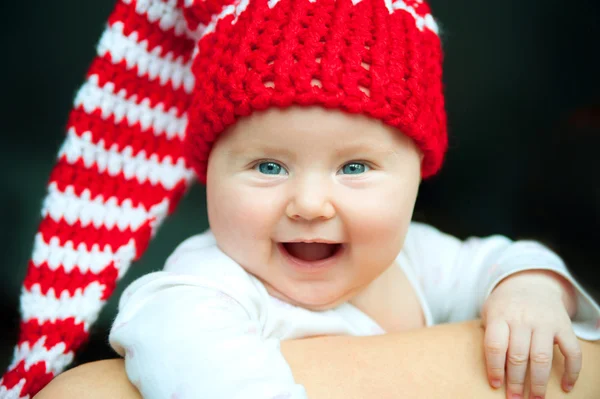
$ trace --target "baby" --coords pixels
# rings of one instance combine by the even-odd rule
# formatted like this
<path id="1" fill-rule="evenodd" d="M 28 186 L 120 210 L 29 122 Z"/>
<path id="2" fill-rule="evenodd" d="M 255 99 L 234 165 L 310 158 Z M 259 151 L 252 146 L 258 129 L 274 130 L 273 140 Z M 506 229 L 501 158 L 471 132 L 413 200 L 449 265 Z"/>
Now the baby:
<path id="1" fill-rule="evenodd" d="M 303 387 L 294 383 L 293 376 L 278 348 L 281 340 L 331 334 L 372 335 L 476 318 L 485 309 L 487 359 L 490 381 L 497 386 L 503 381 L 506 352 L 514 362 L 506 364 L 510 393 L 522 393 L 530 353 L 535 397 L 542 397 L 552 364 L 540 356 L 551 356 L 555 338 L 567 358 L 563 387 L 574 384 L 581 366 L 575 334 L 584 339 L 600 339 L 600 330 L 593 325 L 600 311 L 569 274 L 560 258 L 536 242 L 512 242 L 502 235 L 462 242 L 427 225 L 410 222 L 419 184 L 423 154 L 408 136 L 374 119 L 327 108 L 293 106 L 283 110 L 275 108 L 241 119 L 217 140 L 208 156 L 207 201 L 211 230 L 184 241 L 167 260 L 164 270 L 143 276 L 128 287 L 120 300 L 118 315 L 111 330 L 110 343 L 125 360 L 128 376 L 145 398 L 195 397 L 218 398 L 306 398 Z M 577 295 L 561 282 L 560 275 L 574 285 Z M 572 325 L 569 317 L 575 315 L 576 298 L 579 312 Z M 543 270 L 551 272 L 518 273 L 526 270 Z"/>
<path id="2" fill-rule="evenodd" d="M 423 1 L 270 1 L 249 0 L 236 3 L 204 19 L 211 21 L 201 34 L 194 66 L 197 94 L 190 108 L 184 149 L 200 180 L 206 183 L 210 230 L 183 242 L 167 260 L 164 270 L 143 276 L 128 287 L 120 301 L 119 312 L 110 334 L 110 344 L 125 360 L 128 377 L 145 398 L 306 398 L 304 387 L 296 383 L 279 349 L 279 341 L 326 334 L 372 335 L 482 317 L 486 331 L 486 358 L 490 383 L 497 388 L 506 380 L 509 397 L 523 394 L 525 375 L 530 366 L 532 396 L 543 398 L 550 371 L 553 344 L 557 342 L 566 358 L 563 389 L 570 391 L 582 366 L 577 338 L 600 339 L 600 330 L 595 324 L 600 310 L 571 276 L 560 258 L 537 242 L 515 242 L 500 236 L 462 241 L 411 219 L 421 179 L 433 175 L 439 168 L 446 145 L 437 27 Z"/>
<path id="3" fill-rule="evenodd" d="M 487 376 L 492 387 L 506 386 L 508 397 L 516 398 L 524 392 L 525 372 L 530 371 L 532 396 L 544 397 L 555 342 L 567 359 L 562 389 L 570 391 L 582 366 L 577 338 L 600 340 L 600 308 L 571 276 L 561 258 L 537 242 L 514 242 L 500 235 L 463 241 L 411 220 L 420 181 L 438 173 L 448 145 L 442 86 L 442 54 L 438 28 L 424 0 L 120 0 L 114 8 L 68 122 L 68 134 L 50 178 L 39 231 L 21 296 L 21 332 L 13 361 L 0 382 L 0 398 L 30 398 L 70 363 L 105 303 L 133 260 L 141 256 L 157 229 L 195 178 L 206 184 L 210 230 L 184 241 L 168 259 L 164 270 L 143 276 L 125 289 L 110 336 L 111 346 L 124 358 L 128 376 L 145 398 L 307 398 L 305 388 L 297 383 L 279 349 L 280 341 L 320 335 L 374 335 L 478 318 L 484 322 Z"/>

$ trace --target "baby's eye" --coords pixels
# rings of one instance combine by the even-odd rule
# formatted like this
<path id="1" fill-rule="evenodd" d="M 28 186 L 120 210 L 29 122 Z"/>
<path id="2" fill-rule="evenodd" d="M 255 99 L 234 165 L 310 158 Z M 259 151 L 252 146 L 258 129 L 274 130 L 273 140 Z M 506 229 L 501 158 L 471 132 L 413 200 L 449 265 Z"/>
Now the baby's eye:
<path id="1" fill-rule="evenodd" d="M 366 164 L 358 162 L 352 162 L 343 166 L 342 170 L 343 174 L 361 174 L 368 170 L 369 168 Z"/>
<path id="2" fill-rule="evenodd" d="M 286 173 L 283 174 L 287 174 L 287 171 L 282 166 L 275 162 L 269 161 L 268 162 L 264 162 L 258 163 L 255 167 L 258 171 L 264 174 L 271 175 L 279 175 L 282 171 Z"/>

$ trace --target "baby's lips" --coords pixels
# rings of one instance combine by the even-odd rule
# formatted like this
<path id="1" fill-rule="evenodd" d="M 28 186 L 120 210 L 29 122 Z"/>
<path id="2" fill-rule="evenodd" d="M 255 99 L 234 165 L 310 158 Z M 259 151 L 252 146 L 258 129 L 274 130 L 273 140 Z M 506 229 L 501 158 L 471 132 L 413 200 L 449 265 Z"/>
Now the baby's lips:
<path id="1" fill-rule="evenodd" d="M 315 243 L 295 242 L 288 243 L 282 243 L 283 246 L 290 255 L 305 261 L 315 261 L 325 259 L 332 256 L 337 250 L 340 244 Z"/>

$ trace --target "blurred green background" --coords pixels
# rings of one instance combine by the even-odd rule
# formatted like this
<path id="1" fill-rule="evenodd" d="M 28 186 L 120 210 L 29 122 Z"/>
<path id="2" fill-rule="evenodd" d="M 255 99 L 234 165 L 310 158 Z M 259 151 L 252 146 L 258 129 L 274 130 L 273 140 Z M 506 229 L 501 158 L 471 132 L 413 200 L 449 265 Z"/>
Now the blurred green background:
<path id="1" fill-rule="evenodd" d="M 423 183 L 414 217 L 462 238 L 500 233 L 515 238 L 535 238 L 552 247 L 565 259 L 574 275 L 598 298 L 600 257 L 598 250 L 600 219 L 600 50 L 600 3 L 596 0 L 544 0 L 488 2 L 430 0 L 432 8 L 444 31 L 446 101 L 449 118 L 450 148 L 444 169 L 438 176 Z M 23 2 L 2 2 L 1 47 L 3 51 L 2 63 L 0 173 L 1 240 L 3 247 L 0 269 L 0 368 L 8 365 L 18 333 L 18 300 L 40 215 L 46 183 L 64 134 L 68 113 L 77 90 L 94 55 L 96 44 L 115 1 L 31 1 Z M 195 185 L 174 214 L 165 223 L 142 260 L 134 264 L 103 311 L 98 323 L 93 328 L 90 343 L 78 356 L 77 363 L 114 356 L 106 342 L 109 324 L 114 317 L 118 297 L 128 283 L 148 271 L 161 269 L 167 256 L 181 240 L 207 227 L 203 186 Z"/>

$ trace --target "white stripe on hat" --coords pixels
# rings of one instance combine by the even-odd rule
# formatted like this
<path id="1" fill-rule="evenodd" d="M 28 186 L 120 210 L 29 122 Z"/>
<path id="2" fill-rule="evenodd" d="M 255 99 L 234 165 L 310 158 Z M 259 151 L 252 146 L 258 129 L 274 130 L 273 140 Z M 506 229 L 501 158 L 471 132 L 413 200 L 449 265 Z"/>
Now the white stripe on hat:
<path id="1" fill-rule="evenodd" d="M 159 21 L 158 25 L 165 31 L 167 31 L 172 28 L 177 36 L 181 36 L 185 35 L 187 28 L 184 16 L 182 10 L 176 6 L 176 2 L 172 1 L 168 2 L 152 0 L 120 0 L 126 4 L 131 4 L 135 1 L 135 10 L 137 14 L 147 16 L 148 21 L 153 23 Z"/>
<path id="2" fill-rule="evenodd" d="M 114 82 L 106 83 L 103 87 L 99 87 L 99 80 L 97 75 L 91 75 L 79 91 L 74 102 L 75 107 L 82 106 L 89 115 L 99 108 L 101 110 L 103 119 L 107 119 L 113 115 L 117 123 L 126 118 L 130 126 L 139 122 L 143 130 L 152 128 L 156 134 L 164 134 L 169 138 L 176 136 L 183 140 L 187 121 L 186 115 L 178 116 L 178 109 L 174 107 L 165 111 L 162 102 L 152 107 L 149 99 L 145 99 L 138 103 L 133 100 L 137 98 L 128 99 L 124 97 L 128 94 L 124 90 L 114 93 Z"/>
<path id="3" fill-rule="evenodd" d="M 387 6 L 390 14 L 396 10 L 402 10 L 406 11 L 412 15 L 415 20 L 417 28 L 422 31 L 426 28 L 432 31 L 437 34 L 439 33 L 439 28 L 432 15 L 427 13 L 424 17 L 416 13 L 414 7 L 408 5 L 402 0 L 397 0 L 392 3 L 392 0 L 385 0 Z"/>
<path id="4" fill-rule="evenodd" d="M 41 232 L 35 235 L 34 248 L 32 255 L 32 262 L 36 266 L 46 263 L 51 270 L 56 270 L 62 266 L 65 272 L 69 273 L 76 268 L 82 273 L 91 272 L 97 274 L 101 272 L 114 261 L 120 275 L 123 273 L 124 266 L 129 264 L 136 254 L 136 248 L 133 240 L 122 246 L 115 251 L 108 245 L 101 249 L 97 243 L 88 249 L 85 243 L 80 243 L 76 249 L 71 240 L 61 244 L 58 237 L 53 237 L 46 243 Z"/>
<path id="5" fill-rule="evenodd" d="M 71 351 L 65 353 L 66 346 L 64 342 L 58 343 L 50 349 L 47 349 L 44 345 L 47 336 L 42 336 L 31 348 L 28 342 L 24 342 L 15 348 L 13 364 L 9 367 L 15 367 L 20 361 L 25 360 L 25 370 L 27 370 L 33 365 L 40 362 L 46 362 L 46 365 L 51 368 L 48 371 L 56 375 L 60 372 L 73 361 L 74 355 Z"/>
<path id="6" fill-rule="evenodd" d="M 137 67 L 138 76 L 142 77 L 147 74 L 151 79 L 158 78 L 163 85 L 170 83 L 176 89 L 182 86 L 189 95 L 193 90 L 195 81 L 190 66 L 191 60 L 184 64 L 181 60 L 181 56 L 174 60 L 173 54 L 169 53 L 165 56 L 161 56 L 161 47 L 156 47 L 149 52 L 147 47 L 148 43 L 135 32 L 126 37 L 124 34 L 124 24 L 121 22 L 117 22 L 106 28 L 99 42 L 97 51 L 100 56 L 110 54 L 114 63 L 118 63 L 125 60 L 129 68 Z"/>
<path id="7" fill-rule="evenodd" d="M 166 157 L 159 163 L 157 155 L 153 154 L 148 158 L 143 150 L 135 156 L 130 155 L 133 150 L 128 146 L 120 150 L 116 149 L 105 149 L 102 141 L 95 143 L 91 142 L 91 132 L 86 132 L 80 136 L 75 132 L 74 128 L 69 128 L 67 137 L 59 152 L 59 157 L 65 156 L 68 162 L 74 164 L 81 159 L 87 168 L 95 165 L 100 172 L 105 172 L 112 176 L 116 176 L 122 173 L 128 179 L 136 179 L 140 184 L 148 181 L 154 184 L 159 184 L 168 190 L 172 189 L 183 180 L 189 182 L 193 180 L 194 174 L 192 169 L 186 167 L 184 158 L 179 158 L 173 164 L 170 157 Z"/>
<path id="8" fill-rule="evenodd" d="M 83 322 L 84 328 L 87 331 L 92 322 L 95 321 L 105 301 L 101 300 L 104 291 L 106 287 L 98 281 L 90 283 L 85 289 L 76 289 L 75 294 L 71 295 L 68 291 L 63 291 L 57 299 L 55 289 L 51 287 L 44 296 L 41 291 L 40 284 L 36 283 L 28 290 L 24 289 L 21 296 L 21 308 L 24 322 L 34 319 L 41 323 L 74 317 L 75 323 L 79 323 Z"/>

